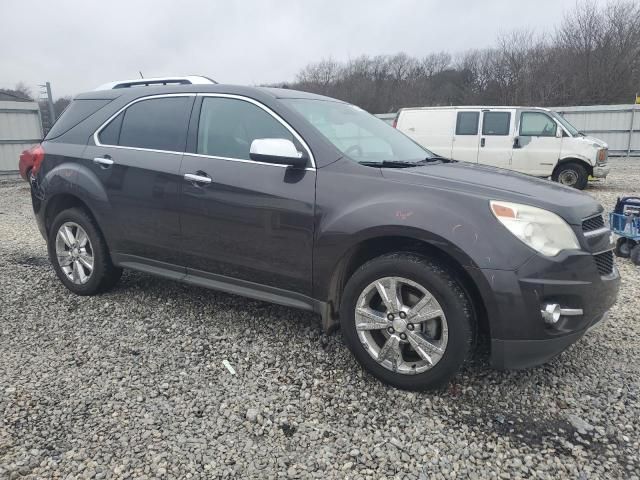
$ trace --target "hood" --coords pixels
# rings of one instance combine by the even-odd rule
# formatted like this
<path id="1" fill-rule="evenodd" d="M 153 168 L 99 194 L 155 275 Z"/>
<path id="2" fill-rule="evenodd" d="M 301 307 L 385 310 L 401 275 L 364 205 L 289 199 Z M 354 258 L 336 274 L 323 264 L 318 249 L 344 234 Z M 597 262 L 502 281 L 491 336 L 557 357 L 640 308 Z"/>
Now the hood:
<path id="1" fill-rule="evenodd" d="M 597 138 L 590 136 L 585 136 L 581 137 L 575 137 L 590 144 L 597 148 L 608 148 L 608 147 L 607 143 Z"/>
<path id="2" fill-rule="evenodd" d="M 384 177 L 395 182 L 456 191 L 466 195 L 473 196 L 486 200 L 500 200 L 531 205 L 551 211 L 559 215 L 571 224 L 580 225 L 583 219 L 603 211 L 603 207 L 587 194 L 566 186 L 500 168 L 464 162 L 451 162 L 453 163 L 431 164 L 408 168 L 395 168 L 381 169 Z"/>

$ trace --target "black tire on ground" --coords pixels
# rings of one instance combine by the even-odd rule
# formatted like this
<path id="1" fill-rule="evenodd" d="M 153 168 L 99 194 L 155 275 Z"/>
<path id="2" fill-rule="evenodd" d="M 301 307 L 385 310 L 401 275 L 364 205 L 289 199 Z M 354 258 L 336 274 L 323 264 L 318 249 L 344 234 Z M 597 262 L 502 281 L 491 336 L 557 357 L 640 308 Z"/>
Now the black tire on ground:
<path id="1" fill-rule="evenodd" d="M 630 254 L 630 258 L 632 262 L 636 265 L 640 266 L 640 244 L 636 244 L 631 250 Z"/>
<path id="2" fill-rule="evenodd" d="M 340 317 L 341 328 L 346 342 L 358 362 L 370 373 L 382 381 L 395 387 L 407 390 L 434 390 L 445 386 L 456 374 L 464 362 L 471 356 L 476 340 L 476 324 L 471 303 L 461 284 L 445 266 L 429 258 L 414 253 L 400 252 L 380 256 L 368 262 L 359 268 L 348 281 L 345 287 L 341 302 Z M 379 364 L 367 351 L 359 339 L 355 324 L 355 308 L 360 295 L 373 281 L 390 276 L 403 277 L 416 283 L 431 292 L 442 308 L 448 325 L 448 341 L 442 358 L 428 370 L 417 374 L 405 374 L 392 371 Z"/>
<path id="3" fill-rule="evenodd" d="M 585 189 L 588 183 L 588 173 L 586 169 L 582 164 L 575 162 L 567 162 L 558 166 L 553 173 L 552 178 L 553 181 L 581 190 Z"/>
<path id="4" fill-rule="evenodd" d="M 83 208 L 71 208 L 60 212 L 55 218 L 48 233 L 48 252 L 50 260 L 58 277 L 67 289 L 78 295 L 93 295 L 110 289 L 117 283 L 121 276 L 123 270 L 113 265 L 106 243 L 100 230 L 92 217 Z M 71 281 L 62 270 L 56 254 L 56 239 L 59 228 L 66 222 L 74 222 L 85 230 L 91 244 L 94 262 L 93 270 L 87 282 L 83 284 L 78 284 Z"/>
<path id="5" fill-rule="evenodd" d="M 616 242 L 615 253 L 617 257 L 624 258 L 629 258 L 630 254 L 635 242 L 624 237 L 619 237 Z"/>

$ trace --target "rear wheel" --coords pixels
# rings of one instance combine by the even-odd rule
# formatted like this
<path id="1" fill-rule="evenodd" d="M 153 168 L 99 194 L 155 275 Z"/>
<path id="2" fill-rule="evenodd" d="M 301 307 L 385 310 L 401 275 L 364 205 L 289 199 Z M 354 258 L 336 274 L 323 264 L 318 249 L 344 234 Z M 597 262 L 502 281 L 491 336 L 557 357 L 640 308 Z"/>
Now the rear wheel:
<path id="1" fill-rule="evenodd" d="M 581 190 L 585 189 L 588 183 L 588 173 L 585 167 L 579 163 L 575 162 L 568 162 L 559 165 L 554 172 L 552 176 L 553 181 Z"/>
<path id="2" fill-rule="evenodd" d="M 115 267 L 112 262 L 104 239 L 91 216 L 81 208 L 72 208 L 61 212 L 55 217 L 49 232 L 48 243 L 48 251 L 50 260 L 58 277 L 69 290 L 79 295 L 91 295 L 111 288 L 119 279 L 122 273 L 122 269 Z"/>
<path id="3" fill-rule="evenodd" d="M 366 263 L 349 280 L 345 288 L 340 311 L 341 325 L 346 342 L 361 365 L 376 377 L 389 384 L 402 389 L 417 390 L 435 389 L 444 385 L 454 376 L 470 353 L 475 340 L 475 327 L 470 303 L 460 283 L 441 265 L 425 257 L 410 253 L 396 253 L 379 257 Z"/>

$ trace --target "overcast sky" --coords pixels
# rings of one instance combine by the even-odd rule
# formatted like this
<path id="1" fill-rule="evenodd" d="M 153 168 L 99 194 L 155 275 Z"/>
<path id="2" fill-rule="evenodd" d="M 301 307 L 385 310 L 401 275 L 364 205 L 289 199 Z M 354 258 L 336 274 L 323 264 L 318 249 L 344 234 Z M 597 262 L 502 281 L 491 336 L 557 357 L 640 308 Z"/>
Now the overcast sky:
<path id="1" fill-rule="evenodd" d="M 86 0 L 3 0 L 0 12 L 0 87 L 11 88 L 23 80 L 37 93 L 37 85 L 47 80 L 51 82 L 54 96 L 73 95 L 112 80 L 137 77 L 140 69 L 146 77 L 181 74 L 203 74 L 224 83 L 254 84 L 293 80 L 297 72 L 307 64 L 328 57 L 343 60 L 361 55 L 391 54 L 403 51 L 415 56 L 445 50 L 453 53 L 492 45 L 499 33 L 515 29 L 532 28 L 540 32 L 553 30 L 565 12 L 575 8 L 575 0 L 396 0 L 299 0 L 245 0 L 241 1 L 187 0 L 109 0 L 105 2 Z"/>

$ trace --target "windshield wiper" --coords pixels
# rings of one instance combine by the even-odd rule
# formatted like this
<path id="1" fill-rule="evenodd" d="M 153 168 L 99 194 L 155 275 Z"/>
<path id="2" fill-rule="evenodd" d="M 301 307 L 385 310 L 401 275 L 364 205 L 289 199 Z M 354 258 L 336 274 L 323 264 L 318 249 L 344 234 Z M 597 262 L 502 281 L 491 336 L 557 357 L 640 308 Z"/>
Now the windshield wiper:
<path id="1" fill-rule="evenodd" d="M 357 162 L 363 165 L 368 166 L 384 168 L 402 168 L 415 167 L 421 164 L 418 162 L 401 161 L 393 160 L 385 160 L 380 162 L 372 161 L 363 161 Z"/>

